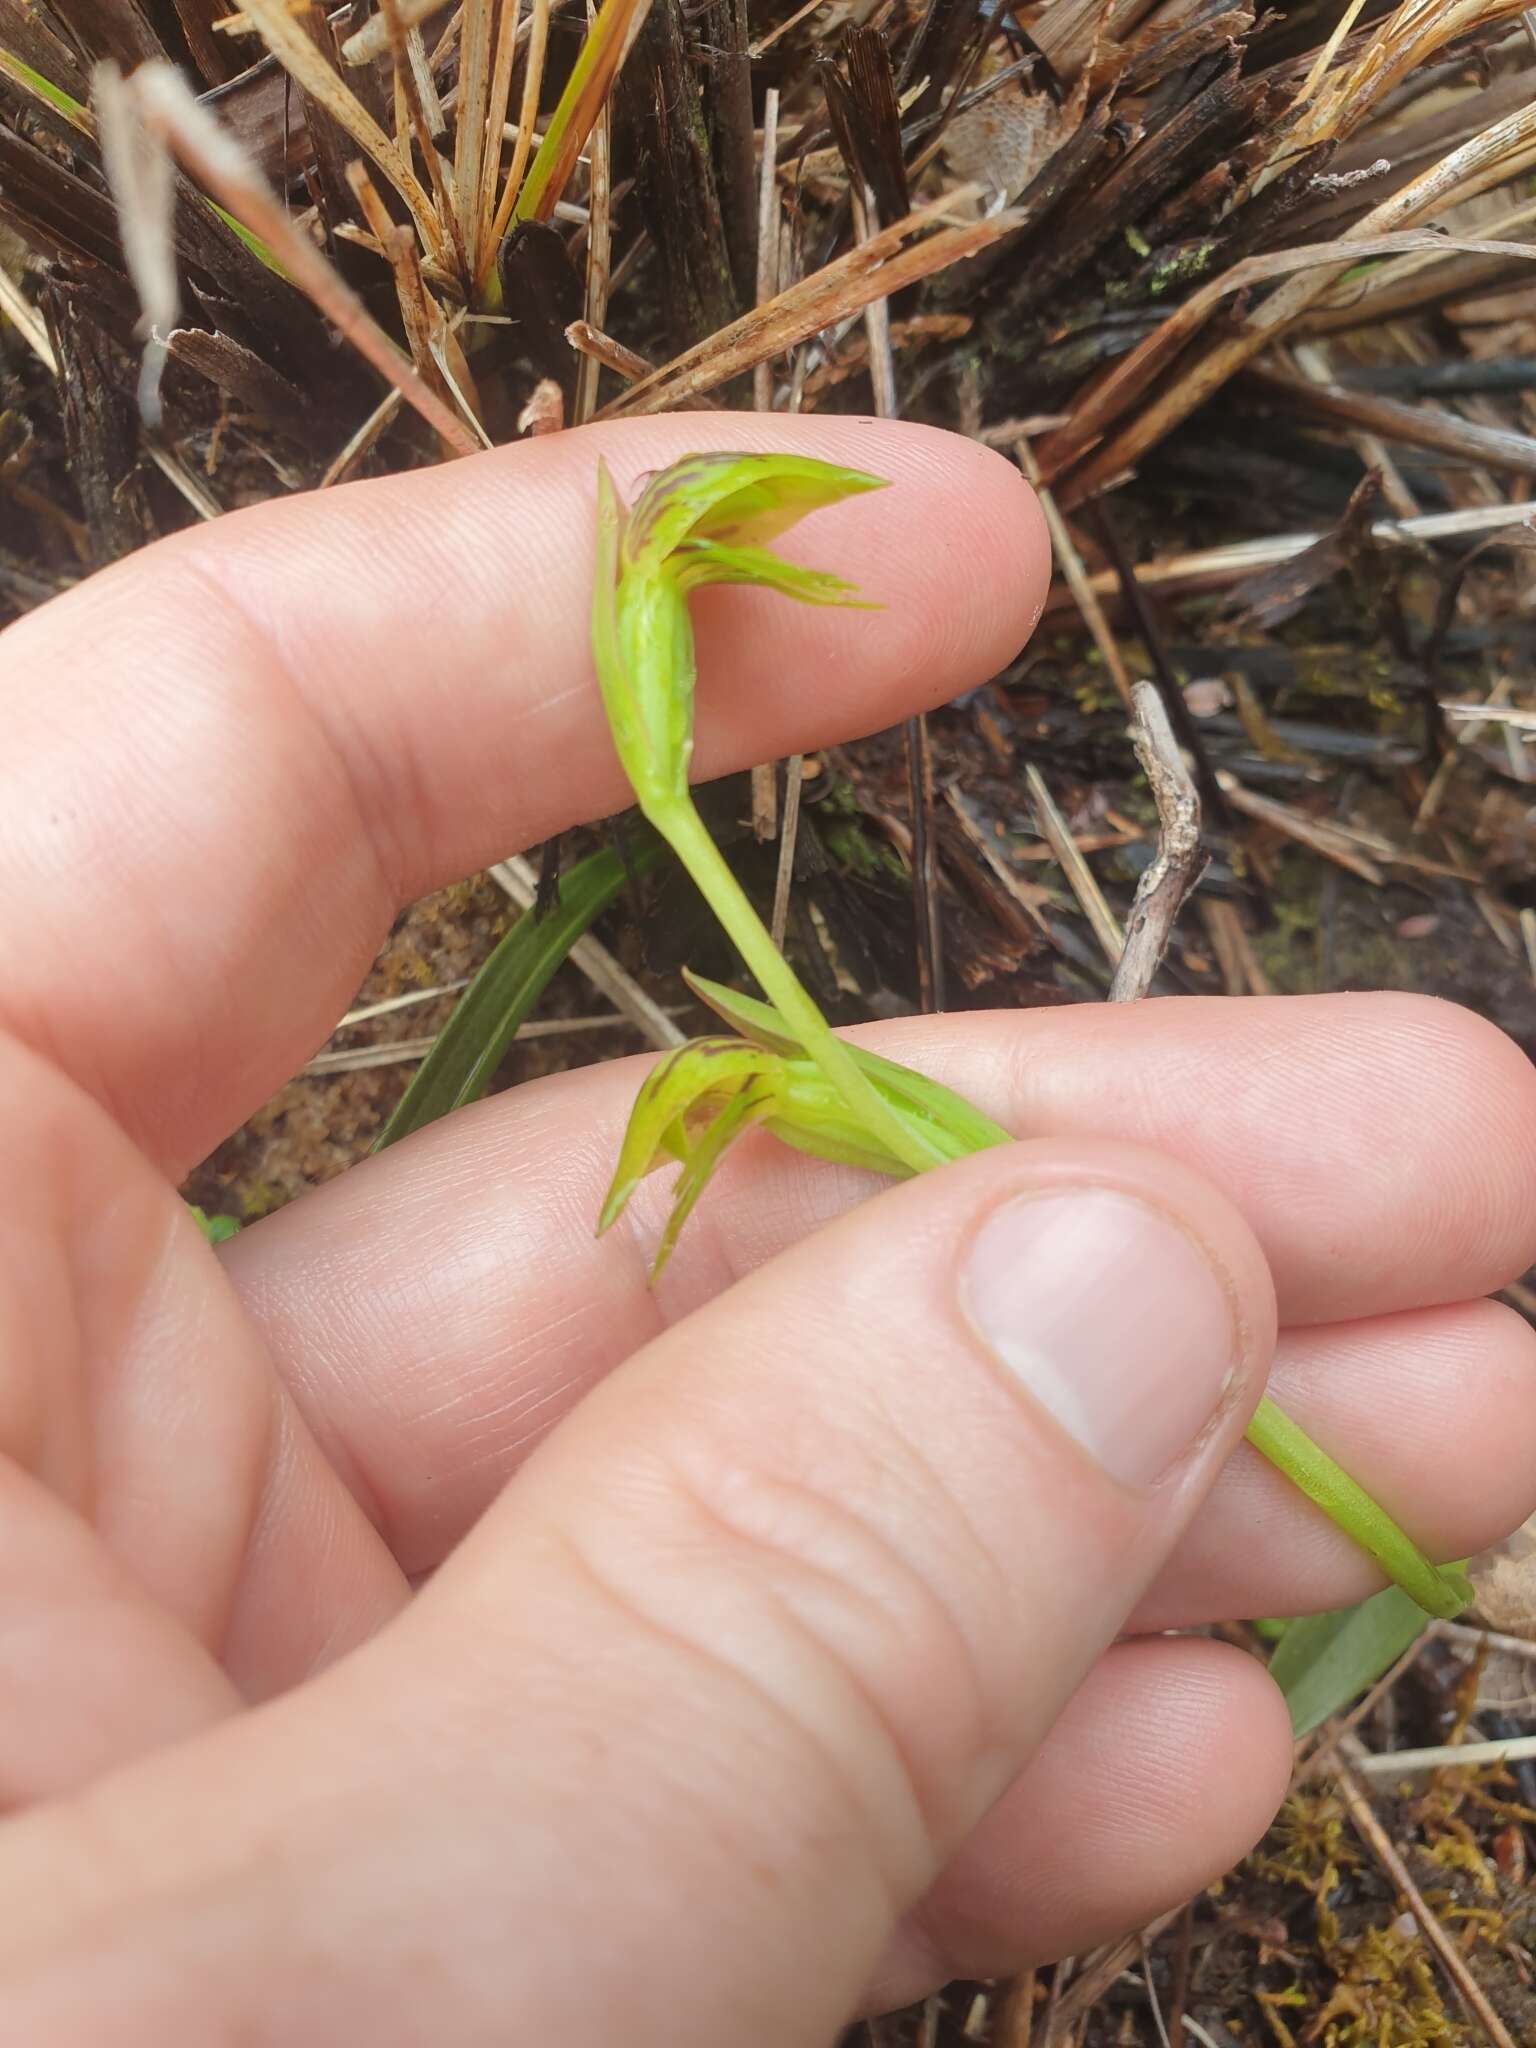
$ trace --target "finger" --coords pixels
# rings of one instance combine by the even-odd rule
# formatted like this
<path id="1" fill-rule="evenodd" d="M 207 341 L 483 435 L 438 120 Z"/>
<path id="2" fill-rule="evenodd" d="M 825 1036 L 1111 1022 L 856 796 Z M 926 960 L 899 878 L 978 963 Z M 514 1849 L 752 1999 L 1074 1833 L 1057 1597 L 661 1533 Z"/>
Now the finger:
<path id="1" fill-rule="evenodd" d="M 0 1664 L 6 1679 L 0 1699 L 0 1812 L 63 1794 L 122 1762 L 184 1736 L 235 1710 L 240 1697 L 206 1646 L 146 1591 L 91 1527 L 30 1474 L 0 1455 L 0 1524 L 6 1532 L 0 1551 Z"/>
<path id="2" fill-rule="evenodd" d="M 1177 1165 L 1116 1145 L 1033 1143 L 996 1150 L 889 1191 L 668 1332 L 583 1402 L 391 1630 L 300 1692 L 107 1782 L 49 1821 L 29 1816 L 0 1841 L 0 1891 L 23 1902 L 0 1929 L 0 2029 L 28 2039 L 317 2041 L 568 2040 L 825 2042 L 854 2006 L 892 1931 L 1016 1776 L 1111 1640 L 1240 1430 L 1268 1363 L 1274 1298 L 1256 1245 L 1221 1197 Z M 596 1926 L 604 1940 L 571 1972 L 571 1929 Z"/>
<path id="3" fill-rule="evenodd" d="M 1492 1546 L 1536 1512 L 1536 1334 L 1516 1312 L 1492 1301 L 1480 1301 L 1340 1326 L 1284 1333 L 1277 1349 L 1270 1390 L 1288 1413 L 1438 1559 L 1466 1558 Z M 1135 1618 L 1141 1628 L 1187 1627 L 1219 1619 L 1325 1612 L 1363 1599 L 1385 1582 L 1356 1546 L 1256 1452 L 1244 1445 L 1225 1468 L 1204 1513 L 1191 1528 Z"/>
<path id="4" fill-rule="evenodd" d="M 694 1214 L 659 1291 L 647 1279 L 667 1200 L 666 1174 L 645 1184 L 631 1224 L 594 1243 L 592 1229 L 642 1067 L 630 1061 L 537 1083 L 454 1118 L 251 1230 L 226 1249 L 226 1264 L 330 1459 L 351 1476 L 410 1570 L 429 1569 L 470 1526 L 529 1449 L 594 1383 L 658 1330 L 866 1194 L 873 1183 L 765 1143 L 729 1161 Z M 1221 1187 L 1254 1227 L 1275 1276 L 1284 1321 L 1357 1317 L 1481 1293 L 1506 1282 L 1536 1257 L 1536 1075 L 1511 1042 L 1465 1010 L 1386 995 L 1263 1002 L 1191 1001 L 950 1017 L 872 1028 L 863 1041 L 941 1076 L 1016 1132 L 1046 1136 L 1122 1136 L 1179 1158 Z M 1497 1441 L 1497 1411 L 1472 1374 L 1439 1407 L 1425 1387 L 1423 1419 L 1439 1443 L 1436 1495 L 1421 1506 L 1463 1532 L 1508 1505 L 1521 1433 Z M 1362 1396 L 1395 1407 L 1389 1351 Z"/>
<path id="5" fill-rule="evenodd" d="M 427 471 L 236 514 L 148 550 L 20 621 L 2 640 L 10 764 L 0 818 L 0 891 L 8 961 L 0 1019 L 64 1064 L 174 1175 L 200 1157 L 289 1076 L 333 1027 L 400 903 L 575 821 L 619 808 L 626 794 L 602 721 L 587 645 L 596 464 L 605 455 L 621 489 L 696 447 L 784 448 L 877 470 L 893 487 L 817 519 L 785 547 L 855 580 L 883 610 L 813 612 L 758 591 L 712 591 L 700 600 L 700 776 L 872 730 L 978 682 L 1010 659 L 1039 616 L 1050 559 L 1033 500 L 1011 464 L 973 443 L 931 430 L 859 421 L 694 417 L 599 426 Z"/>
<path id="6" fill-rule="evenodd" d="M 952 1979 L 990 1979 L 1116 1939 L 1198 1893 L 1239 1861 L 1267 1829 L 1286 1792 L 1292 1765 L 1291 1727 L 1280 1695 L 1255 1660 L 1221 1643 L 1190 1640 L 1118 1644 L 1095 1667 L 1031 1764 L 972 1835 L 891 1943 L 868 1993 L 868 2009 L 881 2012 L 914 2001 Z"/>
<path id="7" fill-rule="evenodd" d="M 27 1166 L 0 1194 L 0 1617 L 7 1677 L 0 1709 L 0 1796 L 36 1797 L 246 1698 L 291 1684 L 393 1614 L 408 1595 L 401 1573 L 345 1486 L 324 1463 L 214 1257 L 174 1193 L 97 1104 L 31 1051 L 0 1038 L 0 1153 Z"/>

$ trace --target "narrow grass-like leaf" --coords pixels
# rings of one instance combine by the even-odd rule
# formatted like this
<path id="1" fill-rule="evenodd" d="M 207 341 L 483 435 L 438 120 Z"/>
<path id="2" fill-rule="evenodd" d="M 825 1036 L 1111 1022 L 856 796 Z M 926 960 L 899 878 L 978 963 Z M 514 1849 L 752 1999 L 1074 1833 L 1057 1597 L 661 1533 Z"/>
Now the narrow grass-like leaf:
<path id="1" fill-rule="evenodd" d="M 54 111 L 86 137 L 95 137 L 95 127 L 87 108 L 9 50 L 0 47 L 0 73 Z"/>
<path id="2" fill-rule="evenodd" d="M 635 875 L 648 871 L 662 856 L 660 847 L 647 841 L 634 847 L 627 863 L 606 848 L 575 865 L 561 877 L 557 905 L 542 918 L 526 911 L 502 938 L 462 996 L 373 1148 L 377 1152 L 483 1095 L 514 1037 L 574 944 Z"/>
<path id="3" fill-rule="evenodd" d="M 649 9 L 652 0 L 604 0 L 588 33 L 515 201 L 514 220 L 548 220 L 562 196 L 618 70 Z"/>
<path id="4" fill-rule="evenodd" d="M 287 282 L 293 282 L 288 273 L 261 237 L 246 227 L 231 213 L 211 199 L 206 199 L 206 203 L 214 214 L 245 247 L 272 273 Z"/>
<path id="5" fill-rule="evenodd" d="M 1427 1618 L 1422 1606 L 1394 1585 L 1351 1608 L 1298 1618 L 1287 1625 L 1269 1664 L 1270 1674 L 1284 1694 L 1296 1738 L 1302 1737 L 1364 1692 L 1400 1658 L 1424 1631 Z"/>

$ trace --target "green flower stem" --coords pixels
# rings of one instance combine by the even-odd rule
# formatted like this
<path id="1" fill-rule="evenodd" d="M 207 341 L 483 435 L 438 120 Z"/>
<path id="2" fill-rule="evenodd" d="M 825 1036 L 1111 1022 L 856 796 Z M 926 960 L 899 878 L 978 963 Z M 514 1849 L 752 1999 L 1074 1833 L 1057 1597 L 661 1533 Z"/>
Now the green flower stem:
<path id="1" fill-rule="evenodd" d="M 925 1135 L 896 1113 L 876 1090 L 787 964 L 690 801 L 649 809 L 648 821 L 669 842 L 790 1032 L 840 1094 L 851 1112 L 893 1155 L 919 1173 L 944 1162 L 946 1155 Z"/>
<path id="2" fill-rule="evenodd" d="M 1456 1573 L 1444 1571 L 1431 1564 L 1384 1510 L 1268 1397 L 1262 1399 L 1246 1432 L 1248 1440 L 1422 1607 L 1439 1618 L 1452 1619 L 1467 1603 L 1471 1593 Z"/>
<path id="3" fill-rule="evenodd" d="M 839 1040 L 772 940 L 698 815 L 686 783 L 694 712 L 694 646 L 686 599 L 711 582 L 756 585 L 816 605 L 853 603 L 850 585 L 784 561 L 766 546 L 811 510 L 878 486 L 878 479 L 796 457 L 724 454 L 688 456 L 648 484 L 633 510 L 627 512 L 600 464 L 592 637 L 594 660 L 615 748 L 642 811 L 683 863 L 773 1007 L 704 984 L 694 986 L 734 1028 L 773 1059 L 811 1061 L 852 1118 L 852 1128 L 788 1088 L 774 1097 L 743 1094 L 717 1102 L 718 1053 L 694 1073 L 669 1078 L 704 1082 L 697 1103 L 711 1115 L 702 1138 L 678 1114 L 660 1150 L 685 1164 L 679 1224 L 732 1139 L 760 1117 L 786 1142 L 824 1158 L 872 1158 L 883 1172 L 919 1172 L 1007 1141 L 1008 1134 L 949 1093 Z M 1438 1571 L 1374 1501 L 1267 1398 L 1247 1430 L 1255 1447 L 1430 1613 L 1456 1614 L 1469 1596 L 1457 1573 Z M 610 1221 L 657 1153 L 653 1090 L 644 1092 L 603 1220 Z M 603 19 L 623 0 L 606 0 Z"/>

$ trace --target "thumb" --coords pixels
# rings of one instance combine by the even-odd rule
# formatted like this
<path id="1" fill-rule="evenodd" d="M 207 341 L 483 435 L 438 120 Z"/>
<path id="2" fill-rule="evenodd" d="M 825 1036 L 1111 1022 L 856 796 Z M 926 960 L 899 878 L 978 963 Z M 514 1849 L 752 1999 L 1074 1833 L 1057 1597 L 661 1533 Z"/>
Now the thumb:
<path id="1" fill-rule="evenodd" d="M 1051 1140 L 1001 1148 L 885 1193 L 742 1282 L 636 1355 L 563 1424 L 398 1623 L 306 1688 L 110 1778 L 76 1802 L 15 1820 L 1 1839 L 0 2038 L 41 2048 L 235 2038 L 251 2044 L 486 2044 L 557 2037 L 569 2044 L 824 2043 L 850 2015 L 894 1925 L 1023 1765 L 1156 1573 L 1239 1435 L 1267 1368 L 1275 1321 L 1269 1275 L 1246 1225 L 1209 1186 L 1170 1160 L 1105 1142 Z"/>

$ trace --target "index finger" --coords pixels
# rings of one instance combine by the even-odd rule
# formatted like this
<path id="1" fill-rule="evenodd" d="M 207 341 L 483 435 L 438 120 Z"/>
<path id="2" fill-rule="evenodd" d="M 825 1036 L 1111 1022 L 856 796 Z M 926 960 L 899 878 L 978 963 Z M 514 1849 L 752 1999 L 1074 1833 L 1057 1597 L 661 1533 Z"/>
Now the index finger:
<path id="1" fill-rule="evenodd" d="M 699 447 L 782 448 L 872 470 L 895 486 L 811 523 L 785 550 L 852 579 L 883 610 L 813 613 L 757 591 L 709 591 L 699 605 L 701 696 L 696 772 L 704 777 L 871 731 L 955 695 L 1010 660 L 1040 614 L 1050 559 L 1034 501 L 1011 464 L 975 444 L 933 430 L 854 420 L 695 416 L 610 423 L 414 474 L 240 513 L 151 549 L 27 617 L 3 636 L 9 770 L 0 815 L 0 906 L 9 969 L 0 986 L 0 1022 L 55 1059 L 104 1103 L 164 1168 L 177 1176 L 260 1104 L 325 1038 L 402 903 L 568 825 L 618 808 L 627 795 L 602 722 L 587 646 L 596 463 L 605 456 L 621 487 Z"/>

